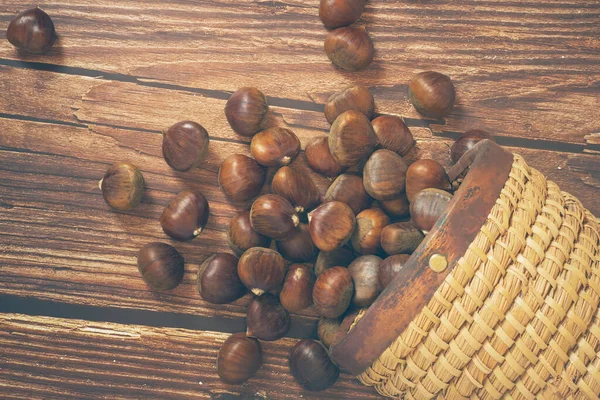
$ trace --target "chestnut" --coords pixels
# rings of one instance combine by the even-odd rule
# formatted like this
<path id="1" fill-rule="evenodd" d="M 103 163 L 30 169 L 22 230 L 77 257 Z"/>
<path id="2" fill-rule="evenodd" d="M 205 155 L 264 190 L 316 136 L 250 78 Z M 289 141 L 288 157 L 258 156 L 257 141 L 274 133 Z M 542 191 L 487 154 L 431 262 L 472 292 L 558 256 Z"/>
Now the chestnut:
<path id="1" fill-rule="evenodd" d="M 324 49 L 327 56 L 333 64 L 347 71 L 357 71 L 365 68 L 372 62 L 374 54 L 374 49 L 372 40 L 364 27 L 342 27 L 329 32 L 325 40 Z"/>
<path id="2" fill-rule="evenodd" d="M 397 273 L 399 273 L 404 267 L 410 256 L 409 254 L 396 254 L 388 257 L 383 260 L 380 264 L 378 277 L 379 283 L 381 290 L 384 290 L 392 281 Z"/>
<path id="3" fill-rule="evenodd" d="M 276 244 L 277 249 L 285 259 L 294 262 L 306 262 L 315 260 L 319 251 L 313 242 L 310 236 L 309 229 L 307 224 L 301 224 L 296 228 L 294 229 L 290 236 L 286 239 L 281 241 L 277 241 Z"/>
<path id="4" fill-rule="evenodd" d="M 393 151 L 401 156 L 405 156 L 415 146 L 415 141 L 411 132 L 402 119 L 396 116 L 386 115 L 382 115 L 372 120 L 372 125 L 380 147 L 386 149 Z"/>
<path id="5" fill-rule="evenodd" d="M 320 343 L 311 339 L 305 339 L 300 341 L 291 349 L 289 357 L 289 368 L 296 382 L 304 388 L 311 391 L 321 391 L 330 387 L 335 383 L 339 376 L 339 369 L 331 360 L 325 347 Z"/>
<path id="6" fill-rule="evenodd" d="M 202 126 L 195 122 L 191 121 L 182 121 L 173 125 L 167 130 L 163 132 L 162 150 L 164 159 L 170 167 L 177 171 L 184 172 L 196 167 L 205 158 L 208 151 L 209 141 L 209 137 L 207 132 Z"/>
<path id="7" fill-rule="evenodd" d="M 360 18 L 365 7 L 366 0 L 320 0 L 319 16 L 325 27 L 331 29 L 350 25 Z"/>
<path id="8" fill-rule="evenodd" d="M 280 288 L 286 273 L 286 263 L 280 254 L 273 250 L 259 247 L 255 247 L 250 249 L 243 253 L 238 262 L 237 269 L 238 275 L 240 279 L 248 289 L 252 291 L 255 295 L 259 296 L 265 292 L 277 291 Z"/>
<path id="9" fill-rule="evenodd" d="M 328 143 L 328 138 L 324 136 L 320 137 L 317 137 L 311 140 L 307 145 L 305 149 L 305 156 L 309 167 L 318 173 L 330 178 L 335 177 L 342 173 L 346 169 L 337 163 L 331 154 Z"/>
<path id="10" fill-rule="evenodd" d="M 409 91 L 408 95 L 410 101 L 418 112 L 426 117 L 439 118 L 446 116 L 452 111 L 455 100 L 455 89 L 451 80 L 448 76 L 434 71 L 426 71 L 418 74 L 412 79 L 409 85 Z"/>
<path id="11" fill-rule="evenodd" d="M 239 202 L 243 202 L 249 200 L 259 194 L 266 179 L 266 169 L 251 158 L 240 154 L 236 154 L 230 156 L 224 160 L 220 167 L 218 174 L 218 183 L 225 194 L 233 200 Z"/>
<path id="12" fill-rule="evenodd" d="M 265 236 L 260 234 L 253 229 L 250 222 L 250 215 L 249 211 L 242 211 L 232 218 L 228 226 L 228 244 L 233 251 L 239 256 L 252 247 L 261 247 L 268 248 L 271 243 L 271 239 Z"/>
<path id="13" fill-rule="evenodd" d="M 199 293 L 204 300 L 214 304 L 223 304 L 230 303 L 244 296 L 247 292 L 246 288 L 240 279 L 237 270 L 238 258 L 230 254 L 224 253 L 216 253 L 204 261 L 198 270 L 197 281 L 197 288 Z"/>
<path id="14" fill-rule="evenodd" d="M 252 87 L 242 87 L 232 94 L 228 100 L 225 107 L 225 114 L 228 121 L 233 130 L 238 134 L 247 137 L 251 137 L 262 129 L 269 109 L 266 98 L 260 90 Z"/>
<path id="15" fill-rule="evenodd" d="M 338 201 L 345 203 L 352 209 L 353 213 L 357 214 L 370 206 L 371 199 L 364 188 L 362 176 L 350 173 L 345 173 L 336 178 L 329 187 L 324 197 L 323 202 Z"/>
<path id="16" fill-rule="evenodd" d="M 352 246 L 357 253 L 364 254 L 378 254 L 382 252 L 382 249 L 380 240 L 382 231 L 390 222 L 389 218 L 385 212 L 378 208 L 372 208 L 361 211 L 356 217 L 356 228 L 351 239 Z"/>
<path id="17" fill-rule="evenodd" d="M 330 252 L 322 251 L 320 252 L 315 263 L 314 270 L 316 275 L 318 276 L 325 270 L 332 267 L 337 266 L 341 266 L 346 267 L 355 259 L 355 255 L 351 249 L 347 247 L 341 247 Z"/>
<path id="18" fill-rule="evenodd" d="M 160 222 L 164 232 L 172 238 L 182 241 L 192 239 L 200 234 L 208 219 L 209 213 L 209 205 L 205 197 L 199 192 L 189 190 L 185 190 L 177 195 L 175 198 L 170 201 L 164 210 L 160 218 Z"/>
<path id="19" fill-rule="evenodd" d="M 415 226 L 426 234 L 430 231 L 444 212 L 452 197 L 450 193 L 434 188 L 429 188 L 423 190 L 416 195 L 414 201 L 411 203 L 410 208 L 411 220 Z"/>
<path id="20" fill-rule="evenodd" d="M 304 172 L 296 170 L 288 166 L 282 166 L 275 174 L 272 181 L 271 186 L 274 193 L 288 200 L 295 208 L 298 213 L 302 213 L 311 210 L 319 204 L 321 197 L 319 190 L 309 175 Z"/>
<path id="21" fill-rule="evenodd" d="M 290 266 L 284 282 L 283 287 L 279 295 L 281 304 L 284 308 L 290 312 L 298 312 L 312 305 L 312 294 L 314 283 L 316 278 L 312 270 L 312 266 L 305 264 L 294 264 Z"/>
<path id="22" fill-rule="evenodd" d="M 406 192 L 409 202 L 413 202 L 417 193 L 426 188 L 436 188 L 442 190 L 449 191 L 451 187 L 450 181 L 445 169 L 441 164 L 434 160 L 428 159 L 420 159 L 411 164 L 406 172 Z"/>
<path id="23" fill-rule="evenodd" d="M 415 251 L 425 237 L 411 222 L 398 222 L 384 227 L 381 233 L 381 244 L 384 251 L 390 255 L 402 253 L 409 254 Z"/>
<path id="24" fill-rule="evenodd" d="M 228 384 L 241 384 L 252 378 L 262 365 L 262 350 L 259 341 L 253 338 L 248 338 L 245 333 L 237 333 L 232 335 L 224 342 L 219 351 L 216 363 L 217 372 L 221 380 Z"/>
<path id="25" fill-rule="evenodd" d="M 140 204 L 144 191 L 145 182 L 142 173 L 132 163 L 122 162 L 113 165 L 107 169 L 103 178 L 100 182 L 100 186 L 104 199 L 112 208 L 120 210 L 128 210 L 133 208 Z"/>
<path id="26" fill-rule="evenodd" d="M 266 293 L 252 299 L 248 307 L 246 320 L 247 324 L 247 330 L 246 335 L 260 340 L 269 341 L 274 341 L 283 337 L 288 331 L 290 327 L 290 318 L 289 314 L 286 310 L 280 303 L 277 297 L 270 294 Z"/>
<path id="27" fill-rule="evenodd" d="M 378 200 L 389 200 L 400 197 L 405 190 L 406 176 L 408 167 L 404 161 L 397 153 L 386 149 L 382 149 L 374 152 L 369 158 L 363 170 L 363 182 L 366 192 L 372 197 Z"/>
<path id="28" fill-rule="evenodd" d="M 280 196 L 269 194 L 258 197 L 253 203 L 250 212 L 250 221 L 253 228 L 258 233 L 277 240 L 282 240 L 287 238 L 299 224 L 300 220 L 293 207 L 287 200 Z"/>
<path id="29" fill-rule="evenodd" d="M 379 268 L 382 261 L 380 257 L 373 255 L 364 255 L 359 257 L 350 264 L 347 269 L 352 277 L 354 288 L 354 295 L 352 299 L 352 304 L 358 307 L 367 307 L 373 303 L 380 293 L 381 289 L 379 285 Z"/>
<path id="30" fill-rule="evenodd" d="M 178 286 L 182 279 L 184 274 L 184 259 L 178 251 L 173 247 L 167 244 L 158 242 L 154 242 L 145 245 L 139 251 L 137 257 L 137 263 L 138 269 L 144 280 L 152 289 L 161 291 L 170 290 Z"/>
<path id="31" fill-rule="evenodd" d="M 257 162 L 266 167 L 288 165 L 296 158 L 300 151 L 300 142 L 297 136 L 290 129 L 274 127 L 257 133 L 252 139 L 250 147 L 252 155 Z"/>
<path id="32" fill-rule="evenodd" d="M 451 158 L 453 163 L 455 163 L 469 150 L 477 143 L 482 140 L 487 139 L 495 142 L 495 141 L 492 135 L 485 131 L 477 129 L 473 129 L 463 133 L 458 137 L 451 147 Z"/>
<path id="33" fill-rule="evenodd" d="M 409 215 L 409 207 L 410 207 L 407 196 L 404 194 L 398 198 L 390 200 L 383 200 L 378 202 L 380 207 L 386 214 L 392 218 L 403 218 Z"/>
<path id="34" fill-rule="evenodd" d="M 322 251 L 332 251 L 344 245 L 352 236 L 355 229 L 356 221 L 354 214 L 351 208 L 345 204 L 337 201 L 333 201 L 321 205 L 308 215 L 309 221 L 309 232 L 314 244 Z"/>
<path id="35" fill-rule="evenodd" d="M 335 318 L 341 316 L 346 310 L 350 304 L 354 291 L 354 287 L 352 277 L 348 269 L 339 266 L 335 266 L 324 271 L 318 276 L 315 282 L 312 295 L 315 308 L 320 315 L 329 318 Z"/>
<path id="36" fill-rule="evenodd" d="M 6 36 L 9 42 L 18 49 L 34 53 L 43 53 L 49 51 L 57 40 L 55 29 L 53 22 L 49 15 L 39 8 L 35 7 L 26 10 L 16 15 L 10 23 L 7 30 Z"/>
<path id="37" fill-rule="evenodd" d="M 329 148 L 334 159 L 339 164 L 346 167 L 355 165 L 365 158 L 369 156 L 377 144 L 377 140 L 371 124 L 368 118 L 363 114 L 353 110 L 348 110 L 341 114 L 334 122 L 330 130 L 328 141 Z"/>
<path id="38" fill-rule="evenodd" d="M 350 86 L 330 96 L 325 105 L 325 109 L 324 111 L 327 121 L 332 125 L 339 115 L 346 111 L 351 110 L 357 111 L 363 114 L 368 118 L 371 119 L 373 115 L 375 107 L 374 99 L 368 88 L 361 86 Z"/>
<path id="39" fill-rule="evenodd" d="M 317 331 L 319 339 L 328 349 L 332 344 L 336 343 L 338 337 L 341 329 L 341 322 L 342 322 L 340 318 L 328 318 L 322 317 L 319 319 Z"/>

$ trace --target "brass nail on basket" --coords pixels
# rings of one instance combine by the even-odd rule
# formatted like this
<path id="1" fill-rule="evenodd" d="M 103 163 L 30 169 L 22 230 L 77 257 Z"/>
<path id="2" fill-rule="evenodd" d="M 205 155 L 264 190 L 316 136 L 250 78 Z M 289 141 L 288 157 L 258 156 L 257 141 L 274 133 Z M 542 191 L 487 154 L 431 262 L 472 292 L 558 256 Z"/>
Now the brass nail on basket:
<path id="1" fill-rule="evenodd" d="M 477 144 L 448 172 L 451 179 L 464 175 L 464 180 L 442 217 L 402 270 L 371 307 L 359 312 L 345 338 L 331 348 L 332 359 L 343 369 L 357 376 L 363 384 L 374 387 L 382 395 L 394 398 L 427 400 L 432 399 L 598 399 L 600 395 L 600 261 L 598 224 L 596 218 L 573 196 L 560 190 L 557 185 L 526 164 L 522 158 L 487 140 Z"/>

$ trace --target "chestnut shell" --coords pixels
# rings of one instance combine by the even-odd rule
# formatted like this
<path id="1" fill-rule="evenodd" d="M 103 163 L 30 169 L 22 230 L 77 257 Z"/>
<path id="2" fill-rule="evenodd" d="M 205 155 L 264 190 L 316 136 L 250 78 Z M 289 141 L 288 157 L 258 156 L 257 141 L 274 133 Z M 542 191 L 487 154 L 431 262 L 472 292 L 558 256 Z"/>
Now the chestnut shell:
<path id="1" fill-rule="evenodd" d="M 250 222 L 250 215 L 249 211 L 242 211 L 232 218 L 228 226 L 228 244 L 233 251 L 239 256 L 252 247 L 261 247 L 268 248 L 271 243 L 271 239 L 268 237 L 260 234 L 253 229 Z"/>
<path id="2" fill-rule="evenodd" d="M 260 295 L 266 292 L 274 292 L 280 289 L 285 276 L 287 267 L 285 261 L 280 254 L 273 250 L 259 247 L 255 247 L 248 250 L 241 256 L 238 262 L 238 276 L 245 286 L 249 289 L 256 295 Z"/>
<path id="3" fill-rule="evenodd" d="M 145 245 L 138 251 L 137 262 L 138 269 L 144 280 L 152 289 L 160 291 L 170 290 L 178 286 L 182 279 L 184 274 L 184 259 L 178 251 L 174 247 L 164 243 L 154 242 Z"/>
<path id="4" fill-rule="evenodd" d="M 334 159 L 337 163 L 345 167 L 356 165 L 362 160 L 367 158 L 377 145 L 377 138 L 370 122 L 366 116 L 358 111 L 348 110 L 343 113 L 336 119 L 331 127 L 328 140 L 329 148 Z"/>
<path id="5" fill-rule="evenodd" d="M 232 94 L 228 100 L 225 107 L 225 115 L 231 127 L 237 134 L 248 137 L 252 136 L 262 129 L 269 109 L 266 98 L 260 90 L 252 87 L 242 87 Z"/>
<path id="6" fill-rule="evenodd" d="M 364 0 L 320 0 L 319 16 L 325 27 L 329 29 L 350 25 L 361 17 L 364 10 L 366 1 Z"/>
<path id="7" fill-rule="evenodd" d="M 426 234 L 430 231 L 441 216 L 445 210 L 448 204 L 452 199 L 452 195 L 447 192 L 433 188 L 429 188 L 423 190 L 416 195 L 415 198 L 410 207 L 411 219 L 415 226 Z"/>
<path id="8" fill-rule="evenodd" d="M 325 270 L 335 266 L 339 266 L 346 267 L 356 258 L 353 251 L 348 247 L 344 246 L 329 252 L 325 251 L 319 252 L 317 259 L 314 266 L 314 273 L 318 276 Z"/>
<path id="9" fill-rule="evenodd" d="M 254 298 L 248 306 L 247 317 L 247 336 L 266 341 L 274 341 L 283 337 L 288 331 L 290 327 L 290 317 L 288 313 L 280 303 L 277 297 L 270 294 L 266 293 Z"/>
<path id="10" fill-rule="evenodd" d="M 284 240 L 275 242 L 277 249 L 285 259 L 294 262 L 307 262 L 315 260 L 319 251 L 311 239 L 309 229 L 307 224 L 301 224 L 295 228 L 288 238 Z"/>
<path id="11" fill-rule="evenodd" d="M 352 277 L 349 271 L 343 267 L 337 266 L 324 270 L 317 278 L 313 290 L 313 301 L 315 308 L 320 315 L 330 318 L 335 318 L 341 316 L 346 310 L 350 304 L 354 291 L 354 287 Z"/>
<path id="12" fill-rule="evenodd" d="M 451 158 L 453 163 L 455 163 L 469 150 L 476 144 L 480 141 L 486 139 L 496 142 L 492 135 L 485 131 L 477 129 L 473 129 L 463 133 L 458 137 L 451 147 Z"/>
<path id="13" fill-rule="evenodd" d="M 369 89 L 363 86 L 349 86 L 339 92 L 332 94 L 328 99 L 325 105 L 324 113 L 327 120 L 331 125 L 344 111 L 353 110 L 364 114 L 367 118 L 371 119 L 373 115 L 375 107 L 374 98 Z"/>
<path id="14" fill-rule="evenodd" d="M 100 183 L 100 186 L 104 199 L 112 208 L 120 210 L 129 210 L 139 205 L 144 193 L 145 182 L 142 173 L 132 163 L 122 162 L 113 165 L 107 169 L 103 178 Z"/>
<path id="15" fill-rule="evenodd" d="M 426 71 L 418 74 L 412 79 L 409 85 L 409 99 L 417 111 L 424 116 L 435 118 L 440 118 L 449 114 L 453 110 L 456 95 L 454 86 L 450 78 L 443 74 L 432 71 Z"/>
<path id="16" fill-rule="evenodd" d="M 248 291 L 238 276 L 237 269 L 238 258 L 230 254 L 224 253 L 216 253 L 203 262 L 198 271 L 196 284 L 199 293 L 204 300 L 214 304 L 225 304 L 230 303 L 244 296 Z"/>
<path id="17" fill-rule="evenodd" d="M 288 166 L 282 166 L 275 174 L 272 181 L 271 186 L 274 193 L 288 200 L 294 206 L 296 211 L 300 213 L 310 211 L 320 203 L 321 195 L 319 190 L 310 176 L 304 172 L 296 170 Z"/>
<path id="18" fill-rule="evenodd" d="M 318 173 L 330 178 L 335 177 L 342 173 L 346 169 L 337 163 L 331 154 L 328 143 L 328 138 L 324 136 L 321 137 L 316 137 L 308 143 L 305 149 L 305 156 L 309 167 Z"/>
<path id="19" fill-rule="evenodd" d="M 224 342 L 219 351 L 216 363 L 217 373 L 222 381 L 229 384 L 242 384 L 251 378 L 260 368 L 262 364 L 262 350 L 259 341 L 253 338 L 248 338 L 245 333 L 237 333 L 232 335 Z"/>
<path id="20" fill-rule="evenodd" d="M 256 134 L 252 139 L 250 147 L 252 155 L 257 162 L 266 167 L 288 165 L 296 158 L 300 151 L 301 144 L 297 136 L 289 129 L 277 127 L 273 127 L 262 131 Z"/>
<path id="21" fill-rule="evenodd" d="M 324 49 L 327 56 L 333 64 L 347 71 L 357 71 L 365 68 L 371 64 L 374 54 L 374 48 L 372 40 L 364 27 L 342 27 L 329 32 L 325 40 Z"/>
<path id="22" fill-rule="evenodd" d="M 323 204 L 314 210 L 309 215 L 309 232 L 314 244 L 322 251 L 332 251 L 344 245 L 351 238 L 356 226 L 356 220 L 351 208 L 345 204 L 336 201 Z"/>
<path id="23" fill-rule="evenodd" d="M 160 222 L 164 232 L 172 238 L 183 241 L 191 239 L 199 235 L 207 222 L 209 214 L 209 205 L 207 199 L 200 193 L 195 191 L 187 190 L 180 193 L 168 203 L 160 218 Z"/>
<path id="24" fill-rule="evenodd" d="M 289 357 L 289 368 L 296 382 L 306 389 L 312 391 L 319 391 L 324 390 L 332 386 L 338 378 L 339 374 L 339 370 L 331 360 L 325 347 L 319 342 L 309 339 L 305 339 L 300 341 L 291 349 Z"/>
<path id="25" fill-rule="evenodd" d="M 366 192 L 372 197 L 378 200 L 389 200 L 400 197 L 405 189 L 407 166 L 403 159 L 396 153 L 387 149 L 382 149 L 374 152 L 369 158 L 363 170 L 363 182 Z"/>
<path id="26" fill-rule="evenodd" d="M 173 125 L 167 130 L 163 132 L 162 150 L 164 159 L 170 167 L 177 171 L 184 172 L 189 170 L 198 165 L 205 157 L 208 151 L 209 141 L 209 136 L 206 130 L 198 123 L 191 121 L 182 121 Z"/>
<path id="27" fill-rule="evenodd" d="M 364 255 L 359 257 L 350 264 L 347 269 L 351 275 L 354 286 L 354 295 L 352 299 L 352 304 L 358 307 L 367 307 L 373 303 L 381 292 L 379 281 L 379 268 L 382 261 L 380 257 L 373 255 Z"/>
<path id="28" fill-rule="evenodd" d="M 352 246 L 357 253 L 364 254 L 378 254 L 382 252 L 381 241 L 381 237 L 382 231 L 390 222 L 389 218 L 385 212 L 378 208 L 373 208 L 364 210 L 356 216 L 356 228 L 351 239 Z"/>
<path id="29" fill-rule="evenodd" d="M 283 287 L 279 295 L 282 306 L 290 312 L 298 312 L 312 305 L 312 294 L 313 288 L 316 278 L 312 270 L 312 266 L 305 264 L 294 264 L 290 266 L 284 282 Z"/>
<path id="30" fill-rule="evenodd" d="M 356 215 L 370 206 L 372 200 L 366 191 L 363 184 L 363 179 L 361 176 L 351 173 L 345 173 L 336 178 L 331 184 L 327 190 L 323 200 L 323 203 L 334 201 L 339 201 L 348 205 Z"/>
<path id="31" fill-rule="evenodd" d="M 267 169 L 259 164 L 251 158 L 241 154 L 234 154 L 225 159 L 219 168 L 218 177 L 218 183 L 225 194 L 233 200 L 239 202 L 244 202 L 251 199 L 259 194 L 265 181 Z"/>
<path id="32" fill-rule="evenodd" d="M 283 240 L 289 237 L 293 231 L 299 224 L 299 218 L 293 206 L 284 198 L 280 196 L 271 194 L 266 194 L 259 197 L 253 202 L 250 212 L 250 221 L 253 228 L 256 232 L 276 240 Z"/>
<path id="33" fill-rule="evenodd" d="M 33 53 L 43 53 L 49 51 L 57 40 L 55 29 L 53 22 L 49 15 L 37 7 L 26 10 L 16 15 L 10 23 L 7 30 L 6 37 L 11 44 L 19 49 Z"/>
<path id="34" fill-rule="evenodd" d="M 406 172 L 406 192 L 409 202 L 413 202 L 417 193 L 424 189 L 431 188 L 436 188 L 442 190 L 449 191 L 451 187 L 450 181 L 445 169 L 439 162 L 431 159 L 420 159 L 411 164 Z"/>
<path id="35" fill-rule="evenodd" d="M 402 156 L 406 156 L 414 146 L 415 142 L 413 135 L 402 119 L 396 116 L 386 115 L 382 115 L 372 120 L 372 125 L 380 147 L 384 149 L 390 150 Z"/>

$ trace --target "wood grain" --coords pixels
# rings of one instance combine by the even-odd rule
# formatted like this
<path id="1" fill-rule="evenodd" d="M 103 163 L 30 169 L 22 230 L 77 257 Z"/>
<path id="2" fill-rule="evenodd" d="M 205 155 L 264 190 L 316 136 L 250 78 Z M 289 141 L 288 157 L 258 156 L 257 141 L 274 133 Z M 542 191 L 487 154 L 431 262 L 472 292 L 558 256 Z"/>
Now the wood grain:
<path id="1" fill-rule="evenodd" d="M 136 399 L 212 399 L 216 400 L 269 399 L 320 399 L 333 398 L 356 399 L 375 399 L 378 395 L 370 388 L 366 388 L 350 376 L 343 374 L 332 388 L 324 392 L 314 393 L 303 390 L 292 380 L 287 364 L 287 355 L 296 340 L 286 339 L 275 342 L 262 342 L 264 362 L 256 376 L 244 385 L 228 385 L 221 382 L 216 373 L 215 363 L 218 350 L 228 334 L 216 332 L 166 328 L 152 328 L 140 326 L 93 322 L 82 320 L 35 317 L 16 314 L 0 314 L 0 388 L 3 399 L 79 399 L 83 398 Z"/>

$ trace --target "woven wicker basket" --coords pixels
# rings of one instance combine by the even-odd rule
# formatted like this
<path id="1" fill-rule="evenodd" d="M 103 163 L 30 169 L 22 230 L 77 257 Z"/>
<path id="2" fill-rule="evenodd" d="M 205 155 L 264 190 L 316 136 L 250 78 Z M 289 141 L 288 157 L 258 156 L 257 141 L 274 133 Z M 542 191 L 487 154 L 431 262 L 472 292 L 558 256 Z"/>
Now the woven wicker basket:
<path id="1" fill-rule="evenodd" d="M 342 368 L 355 374 L 363 384 L 373 386 L 381 394 L 388 397 L 425 400 L 436 398 L 447 399 L 599 399 L 600 394 L 600 256 L 597 220 L 572 196 L 525 163 L 520 156 L 508 153 L 487 140 L 477 146 L 450 175 L 454 179 L 468 163 L 470 168 L 449 209 L 407 264 L 408 274 L 397 278 L 370 308 L 359 313 L 345 339 L 332 348 L 332 357 Z M 498 184 L 494 202 L 480 200 L 479 206 L 468 202 L 495 190 L 491 188 L 500 175 L 506 180 Z M 478 187 L 470 177 L 490 176 L 486 168 L 497 173 Z M 473 214 L 480 221 L 474 229 L 463 226 L 473 222 L 464 216 Z M 500 172 L 497 163 L 506 164 L 505 175 Z"/>

